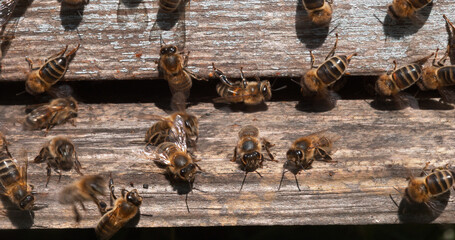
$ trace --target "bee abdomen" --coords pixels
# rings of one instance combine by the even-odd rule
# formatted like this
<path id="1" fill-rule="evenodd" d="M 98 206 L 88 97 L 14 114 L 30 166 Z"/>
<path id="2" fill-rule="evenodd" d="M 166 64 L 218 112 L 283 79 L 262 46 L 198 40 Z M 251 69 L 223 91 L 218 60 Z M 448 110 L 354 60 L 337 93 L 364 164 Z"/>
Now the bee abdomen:
<path id="1" fill-rule="evenodd" d="M 441 86 L 446 86 L 455 85 L 455 66 L 444 66 L 446 67 L 442 67 L 437 70 L 437 77 L 441 82 Z"/>
<path id="2" fill-rule="evenodd" d="M 344 73 L 346 68 L 347 57 L 343 55 L 344 56 L 336 56 L 332 57 L 326 61 L 320 66 L 319 66 L 317 70 L 317 74 L 318 78 L 328 85 L 332 84 L 343 76 Z"/>
<path id="3" fill-rule="evenodd" d="M 409 1 L 414 8 L 418 9 L 422 8 L 431 2 L 433 0 L 412 0 L 410 1 Z"/>
<path id="4" fill-rule="evenodd" d="M 179 79 L 179 77 L 177 76 L 172 76 L 168 81 L 170 88 L 171 89 L 173 93 L 178 92 L 185 92 L 190 90 L 192 86 L 192 82 L 190 77 L 185 73 L 182 73 L 186 75 L 185 76 Z"/>
<path id="5" fill-rule="evenodd" d="M 102 217 L 95 230 L 100 239 L 107 239 L 118 231 L 120 229 L 119 228 L 111 223 L 115 222 L 110 219 L 114 217 L 113 216 L 112 212 L 108 212 Z"/>
<path id="6" fill-rule="evenodd" d="M 181 1 L 182 0 L 160 0 L 159 3 L 160 8 L 166 12 L 171 12 L 175 11 L 178 7 Z"/>
<path id="7" fill-rule="evenodd" d="M 306 9 L 312 10 L 320 8 L 325 4 L 325 0 L 303 0 L 304 5 Z"/>
<path id="8" fill-rule="evenodd" d="M 43 79 L 45 81 L 52 84 L 56 82 L 62 78 L 65 73 L 67 65 L 67 63 L 66 58 L 61 57 L 61 58 L 54 59 L 48 62 L 42 67 L 40 71 L 40 75 Z"/>
<path id="9" fill-rule="evenodd" d="M 453 176 L 451 172 L 447 170 L 444 170 L 440 171 L 436 171 L 431 174 L 427 176 L 425 180 L 428 187 L 428 191 L 432 194 L 430 195 L 436 196 L 446 192 L 447 191 L 453 186 Z"/>
<path id="10" fill-rule="evenodd" d="M 248 125 L 244 127 L 239 131 L 239 138 L 246 137 L 244 136 L 257 137 L 259 135 L 259 131 L 256 127 L 251 125 Z"/>
<path id="11" fill-rule="evenodd" d="M 0 155 L 0 181 L 3 186 L 8 186 L 20 180 L 20 174 L 16 166 L 11 158 L 7 155 L 3 153 L 1 154 Z"/>
<path id="12" fill-rule="evenodd" d="M 216 87 L 217 92 L 221 97 L 226 98 L 231 102 L 242 102 L 243 100 L 243 98 L 241 94 L 240 93 L 240 88 L 234 87 L 229 86 L 225 84 L 219 83 Z"/>
<path id="13" fill-rule="evenodd" d="M 422 71 L 422 67 L 418 64 L 410 64 L 401 68 L 400 68 L 392 73 L 392 77 L 395 83 L 400 90 L 403 90 L 409 87 L 415 83 L 421 77 Z"/>

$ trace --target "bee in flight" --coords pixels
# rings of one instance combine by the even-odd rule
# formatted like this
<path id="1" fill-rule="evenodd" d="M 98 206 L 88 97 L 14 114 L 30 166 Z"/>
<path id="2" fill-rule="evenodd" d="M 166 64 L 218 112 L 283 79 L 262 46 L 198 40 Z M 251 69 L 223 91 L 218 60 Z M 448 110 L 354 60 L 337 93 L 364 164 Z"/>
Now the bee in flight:
<path id="1" fill-rule="evenodd" d="M 225 76 L 223 72 L 215 67 L 214 63 L 212 63 L 213 68 L 215 76 L 219 78 L 221 82 L 217 84 L 216 89 L 220 97 L 214 99 L 215 102 L 226 103 L 243 103 L 247 105 L 257 105 L 269 100 L 270 100 L 272 95 L 271 90 L 271 85 L 268 80 L 260 81 L 260 79 L 256 77 L 256 81 L 247 81 L 244 76 L 243 69 L 244 68 L 240 68 L 241 78 L 241 82 L 232 82 Z"/>
<path id="2" fill-rule="evenodd" d="M 77 116 L 78 106 L 77 101 L 72 97 L 68 97 L 66 98 L 59 98 L 51 100 L 49 104 L 43 104 L 35 105 L 27 107 L 26 112 L 29 112 L 25 120 L 24 125 L 25 129 L 32 130 L 45 128 L 47 133 L 50 129 L 56 125 L 69 121 L 75 126 L 73 118 Z"/>
<path id="3" fill-rule="evenodd" d="M 1 145 L 0 152 L 0 194 L 1 194 L 9 198 L 11 202 L 15 204 L 20 210 L 24 210 L 31 211 L 34 207 L 35 198 L 32 193 L 33 185 L 29 185 L 27 179 L 27 169 L 28 165 L 26 162 L 25 166 L 18 167 L 7 147 L 7 142 L 5 137 L 0 131 L 0 141 Z"/>
<path id="4" fill-rule="evenodd" d="M 102 216 L 105 212 L 105 204 L 98 200 L 97 195 L 104 195 L 105 189 L 105 182 L 104 178 L 99 175 L 87 175 L 89 176 L 84 176 L 63 188 L 59 195 L 58 203 L 65 205 L 72 205 L 75 216 L 75 221 L 78 222 L 81 220 L 81 216 L 76 207 L 76 204 L 79 203 L 85 211 L 84 201 L 93 201 L 97 206 Z"/>
<path id="5" fill-rule="evenodd" d="M 278 190 L 280 190 L 286 169 L 292 169 L 289 171 L 293 172 L 298 190 L 301 191 L 296 175 L 302 170 L 311 169 L 313 161 L 335 162 L 330 155 L 334 152 L 333 143 L 340 138 L 334 134 L 330 134 L 324 131 L 311 134 L 299 138 L 293 142 L 290 148 L 286 153 L 287 161 L 284 163 L 282 176 Z"/>
<path id="6" fill-rule="evenodd" d="M 416 12 L 432 2 L 432 0 L 393 0 L 393 3 L 388 6 L 388 15 L 394 19 L 409 18 L 419 20 L 416 16 Z"/>
<path id="7" fill-rule="evenodd" d="M 178 181 L 182 181 L 187 183 L 192 191 L 196 173 L 201 169 L 196 162 L 200 161 L 192 153 L 187 151 L 187 141 L 184 127 L 185 125 L 185 120 L 180 115 L 176 115 L 174 121 L 169 137 L 170 141 L 168 142 L 164 142 L 155 147 L 151 152 L 153 160 L 160 166 L 164 166 L 166 169 L 168 174 Z M 187 201 L 187 194 L 185 201 L 189 213 L 189 209 Z"/>
<path id="8" fill-rule="evenodd" d="M 64 55 L 67 50 L 68 44 L 64 49 L 45 60 L 45 63 L 38 67 L 33 67 L 33 61 L 29 58 L 24 59 L 29 63 L 30 71 L 26 79 L 25 86 L 26 90 L 29 94 L 34 95 L 40 94 L 50 90 L 53 85 L 63 78 L 68 68 L 69 63 L 79 48 L 80 44 L 75 48 L 71 51 L 65 56 Z"/>
<path id="9" fill-rule="evenodd" d="M 338 34 L 336 34 L 336 40 L 333 48 L 326 57 L 324 62 L 318 66 L 314 66 L 315 58 L 311 50 L 310 52 L 311 60 L 311 69 L 302 77 L 300 83 L 302 96 L 305 97 L 320 98 L 329 100 L 330 96 L 329 87 L 333 86 L 345 73 L 346 75 L 346 69 L 351 60 L 352 57 L 357 55 L 357 52 L 347 56 L 345 55 L 340 55 L 334 56 L 338 41 Z M 333 102 L 329 103 L 335 106 L 335 102 L 333 98 Z"/>
<path id="10" fill-rule="evenodd" d="M 311 21 L 312 22 L 316 25 L 321 26 L 327 26 L 330 24 L 332 17 L 332 11 L 333 13 L 332 6 L 332 0 L 328 1 L 329 0 L 303 0 L 303 4 L 306 10 Z"/>
<path id="11" fill-rule="evenodd" d="M 47 175 L 46 188 L 48 184 L 51 176 L 52 169 L 59 174 L 59 183 L 62 175 L 61 171 L 70 171 L 73 167 L 79 175 L 83 175 L 80 170 L 82 168 L 77 156 L 74 145 L 71 140 L 65 137 L 59 136 L 52 139 L 44 145 L 39 154 L 34 160 L 34 163 L 38 163 L 47 162 Z"/>
<path id="12" fill-rule="evenodd" d="M 266 159 L 261 152 L 264 147 L 269 157 L 267 160 L 278 162 L 274 158 L 274 157 L 270 151 L 270 148 L 274 146 L 268 141 L 265 138 L 259 139 L 259 131 L 256 127 L 251 125 L 247 125 L 240 130 L 238 134 L 239 138 L 237 145 L 234 149 L 234 155 L 230 162 L 236 162 L 238 159 L 238 155 L 240 158 L 241 167 L 245 172 L 245 174 L 241 186 L 240 191 L 242 190 L 246 177 L 249 172 L 256 172 L 261 178 L 262 176 L 257 170 L 258 168 L 262 168 L 264 159 Z"/>
<path id="13" fill-rule="evenodd" d="M 114 183 L 111 175 L 110 179 L 109 184 L 111 203 L 115 200 L 114 206 L 110 209 L 102 216 L 97 225 L 95 229 L 98 239 L 103 240 L 109 239 L 117 232 L 127 223 L 138 214 L 140 205 L 141 205 L 143 198 L 139 194 L 137 190 L 128 191 L 125 189 L 121 189 L 121 197 L 117 198 L 114 193 Z"/>

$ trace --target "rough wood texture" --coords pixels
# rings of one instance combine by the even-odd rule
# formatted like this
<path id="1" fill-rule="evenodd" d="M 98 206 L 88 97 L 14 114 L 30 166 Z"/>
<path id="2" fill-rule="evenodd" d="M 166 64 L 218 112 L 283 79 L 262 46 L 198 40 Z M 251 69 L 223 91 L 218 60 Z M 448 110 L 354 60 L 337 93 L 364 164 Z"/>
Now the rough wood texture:
<path id="1" fill-rule="evenodd" d="M 389 198 L 391 193 L 398 202 L 401 198 L 393 187 L 404 189 L 407 183 L 405 179 L 411 172 L 417 175 L 428 160 L 434 167 L 453 163 L 455 134 L 452 111 L 438 110 L 423 110 L 381 111 L 373 109 L 363 100 L 340 101 L 333 111 L 321 113 L 305 113 L 295 109 L 295 102 L 269 102 L 267 111 L 254 113 L 232 111 L 227 107 L 216 107 L 207 103 L 201 103 L 187 110 L 200 117 L 200 136 L 196 155 L 201 159 L 200 166 L 206 173 L 197 176 L 195 183 L 196 190 L 187 197 L 191 213 L 187 212 L 184 200 L 186 195 L 178 195 L 157 166 L 141 154 L 144 145 L 139 143 L 152 122 L 138 117 L 142 114 L 166 114 L 153 104 L 125 104 L 81 105 L 76 128 L 68 124 L 55 127 L 46 138 L 43 131 L 23 131 L 16 119 L 24 115 L 24 106 L 0 106 L 0 124 L 10 143 L 10 150 L 19 162 L 23 162 L 22 152 L 26 148 L 30 161 L 37 155 L 43 143 L 56 135 L 66 135 L 74 141 L 85 174 L 103 174 L 106 178 L 111 171 L 118 189 L 125 187 L 129 190 L 131 181 L 144 198 L 141 213 L 154 216 L 142 216 L 137 226 L 142 227 L 175 226 L 268 225 L 353 224 L 398 223 L 397 208 Z M 7 206 L 9 217 L 1 216 L 0 228 L 86 228 L 94 227 L 99 217 L 96 207 L 93 203 L 86 203 L 87 211 L 81 211 L 84 220 L 79 224 L 75 224 L 71 208 L 57 204 L 57 194 L 64 186 L 78 177 L 76 172 L 64 173 L 60 185 L 55 175 L 51 180 L 48 188 L 44 188 L 46 176 L 45 165 L 29 164 L 29 182 L 35 185 L 37 203 L 48 207 L 35 212 L 35 219 L 31 221 L 28 213 L 21 213 Z M 327 130 L 342 137 L 336 144 L 337 150 L 333 157 L 338 163 L 314 162 L 313 168 L 298 175 L 302 190 L 298 192 L 292 173 L 287 173 L 281 191 L 277 192 L 286 151 L 293 140 L 300 136 L 322 130 Z M 277 145 L 271 149 L 280 163 L 266 162 L 264 168 L 259 170 L 263 178 L 253 173 L 248 175 L 243 191 L 238 193 L 244 173 L 235 163 L 230 162 L 237 139 L 237 131 L 246 124 L 255 124 L 259 129 L 261 135 Z M 455 205 L 450 201 L 445 210 L 434 222 L 441 223 L 454 223 Z M 142 184 L 149 184 L 149 189 L 143 189 Z M 419 218 L 414 221 L 426 221 Z M 108 201 L 107 195 L 102 199 Z"/>
<path id="2" fill-rule="evenodd" d="M 352 60 L 349 70 L 354 75 L 377 75 L 392 67 L 392 62 L 395 58 L 399 64 L 404 64 L 429 54 L 437 48 L 446 48 L 448 36 L 442 14 L 446 14 L 455 22 L 455 5 L 449 1 L 436 1 L 419 12 L 420 23 L 407 22 L 396 24 L 386 20 L 386 7 L 392 0 L 362 1 L 334 1 L 333 21 L 328 29 L 310 29 L 300 0 L 192 0 L 186 12 L 186 41 L 185 50 L 191 51 L 189 68 L 205 77 L 210 73 L 212 61 L 230 76 L 239 77 L 239 67 L 244 66 L 247 76 L 301 76 L 310 66 L 309 50 L 313 50 L 320 64 L 334 43 L 334 31 L 340 34 L 338 53 L 345 54 L 356 52 L 360 55 Z M 56 0 L 20 0 L 15 15 L 5 32 L 15 29 L 15 38 L 6 52 L 2 47 L 2 69 L 0 80 L 24 80 L 28 67 L 23 57 L 28 56 L 35 60 L 44 59 L 68 44 L 72 47 L 80 41 L 82 45 L 66 76 L 66 80 L 111 79 L 149 79 L 158 77 L 154 60 L 158 59 L 159 46 L 159 34 L 162 33 L 167 42 L 173 43 L 180 39 L 173 34 L 183 27 L 174 16 L 158 15 L 158 1 L 123 0 L 126 5 L 118 0 L 93 0 L 80 11 L 61 6 Z M 378 20 L 385 21 L 387 25 L 382 25 Z"/>

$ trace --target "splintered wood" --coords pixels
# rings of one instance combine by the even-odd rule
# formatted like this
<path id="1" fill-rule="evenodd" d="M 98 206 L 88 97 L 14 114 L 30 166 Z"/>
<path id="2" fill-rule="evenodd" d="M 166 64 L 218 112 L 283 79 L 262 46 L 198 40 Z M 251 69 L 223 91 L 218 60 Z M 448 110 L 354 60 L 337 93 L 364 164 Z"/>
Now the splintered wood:
<path id="1" fill-rule="evenodd" d="M 399 203 L 402 198 L 394 188 L 403 191 L 407 185 L 406 176 L 419 175 L 426 162 L 430 162 L 430 167 L 442 167 L 446 164 L 451 164 L 454 157 L 455 127 L 453 120 L 453 111 L 407 109 L 399 111 L 382 111 L 373 109 L 365 100 L 343 100 L 331 111 L 320 113 L 307 113 L 296 110 L 294 102 L 269 102 L 267 111 L 248 113 L 232 111 L 229 107 L 216 107 L 212 104 L 203 103 L 190 107 L 187 111 L 200 117 L 200 135 L 195 155 L 202 160 L 198 163 L 204 172 L 197 175 L 193 192 L 188 195 L 189 214 L 186 209 L 184 187 L 178 185 L 174 188 L 163 173 L 143 152 L 145 132 L 154 122 L 143 118 L 140 114 L 155 114 L 166 116 L 166 112 L 152 104 L 81 104 L 76 127 L 68 124 L 54 127 L 45 138 L 44 131 L 24 131 L 19 122 L 24 115 L 24 106 L 0 106 L 0 123 L 9 143 L 10 150 L 21 165 L 28 158 L 29 162 L 28 175 L 29 182 L 35 186 L 37 205 L 44 208 L 35 211 L 33 220 L 27 212 L 19 212 L 3 198 L 3 215 L 0 219 L 0 228 L 89 228 L 95 226 L 100 216 L 95 203 L 86 203 L 86 211 L 80 210 L 83 220 L 77 225 L 71 207 L 58 204 L 58 194 L 63 187 L 80 177 L 75 171 L 65 172 L 59 184 L 55 175 L 45 189 L 46 170 L 44 165 L 31 163 L 45 142 L 58 135 L 63 135 L 73 140 L 84 174 L 100 174 L 107 179 L 112 172 L 117 194 L 123 188 L 130 190 L 136 188 L 144 198 L 138 227 L 269 225 L 354 224 L 399 223 L 398 209 L 390 198 L 389 193 Z M 297 137 L 323 130 L 339 135 L 340 139 L 335 142 L 336 152 L 331 156 L 338 163 L 313 162 L 313 169 L 303 171 L 297 176 L 302 191 L 298 192 L 292 172 L 286 173 L 281 190 L 277 191 L 287 150 Z M 238 139 L 238 131 L 248 123 L 257 126 L 261 135 L 275 145 L 271 150 L 278 162 L 265 161 L 263 168 L 258 170 L 263 178 L 254 173 L 248 174 L 243 190 L 239 192 L 244 173 L 236 163 L 230 162 Z M 441 223 L 454 223 L 453 217 L 455 206 L 450 201 L 444 211 L 432 222 Z M 101 200 L 109 203 L 108 193 Z"/>
<path id="2" fill-rule="evenodd" d="M 420 10 L 417 15 L 419 21 L 396 23 L 386 16 L 387 6 L 392 0 L 333 1 L 333 20 L 328 28 L 313 28 L 309 26 L 307 16 L 300 0 L 191 0 L 182 16 L 158 14 L 158 1 L 94 0 L 80 9 L 72 9 L 53 0 L 32 1 L 20 0 L 13 15 L 3 34 L 16 37 L 1 45 L 1 70 L 0 79 L 12 81 L 24 80 L 29 67 L 23 59 L 27 56 L 34 60 L 43 60 L 68 44 L 72 47 L 81 42 L 81 48 L 72 62 L 66 75 L 66 80 L 117 79 L 150 79 L 158 77 L 157 65 L 153 62 L 159 58 L 160 33 L 166 42 L 184 46 L 185 52 L 190 51 L 189 69 L 205 77 L 210 73 L 212 61 L 230 77 L 239 77 L 239 68 L 243 66 L 248 77 L 255 75 L 262 77 L 287 76 L 294 77 L 302 76 L 310 66 L 309 50 L 314 50 L 317 65 L 322 62 L 335 41 L 335 32 L 341 36 L 336 53 L 343 54 L 357 53 L 347 70 L 355 75 L 377 75 L 391 69 L 393 59 L 402 65 L 427 55 L 439 48 L 445 49 L 449 37 L 442 14 L 446 14 L 453 22 L 455 6 L 451 1 L 437 1 Z"/>

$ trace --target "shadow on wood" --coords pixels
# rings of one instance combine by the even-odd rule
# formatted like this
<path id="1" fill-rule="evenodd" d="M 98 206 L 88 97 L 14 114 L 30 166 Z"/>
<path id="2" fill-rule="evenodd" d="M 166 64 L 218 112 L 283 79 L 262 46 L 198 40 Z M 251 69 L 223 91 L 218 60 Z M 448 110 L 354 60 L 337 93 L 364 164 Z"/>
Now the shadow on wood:
<path id="1" fill-rule="evenodd" d="M 307 112 L 326 112 L 331 110 L 336 107 L 336 103 L 340 98 L 340 96 L 336 93 L 332 91 L 328 91 L 327 94 L 319 94 L 315 96 L 302 97 L 302 99 L 296 104 L 295 108 L 300 111 Z"/>
<path id="2" fill-rule="evenodd" d="M 4 196 L 0 196 L 0 201 L 2 202 L 3 208 L 4 209 L 6 209 L 6 215 L 14 226 L 17 228 L 26 229 L 31 228 L 34 223 L 34 219 L 35 215 L 33 211 L 23 211 L 18 209 L 8 198 Z"/>
<path id="3" fill-rule="evenodd" d="M 401 200 L 398 211 L 398 217 L 401 223 L 429 223 L 433 221 L 441 215 L 446 207 L 448 203 L 450 196 L 450 191 L 449 191 L 441 195 L 432 199 L 429 203 L 433 208 L 424 203 L 415 203 L 411 202 L 404 198 Z"/>
<path id="4" fill-rule="evenodd" d="M 268 105 L 264 102 L 261 103 L 257 105 L 248 105 L 241 103 L 213 103 L 215 109 L 221 110 L 227 112 L 237 112 L 252 113 L 263 112 L 268 110 Z"/>
<path id="5" fill-rule="evenodd" d="M 310 20 L 307 11 L 303 5 L 302 0 L 298 0 L 297 3 L 295 21 L 295 26 L 297 38 L 309 49 L 315 49 L 321 47 L 327 37 L 329 30 L 329 26 L 325 27 L 315 26 Z"/>
<path id="6" fill-rule="evenodd" d="M 61 4 L 60 16 L 61 24 L 65 30 L 66 31 L 76 30 L 80 24 L 82 20 L 85 6 L 84 4 L 81 5 L 76 7 L 69 5 L 62 1 Z"/>

